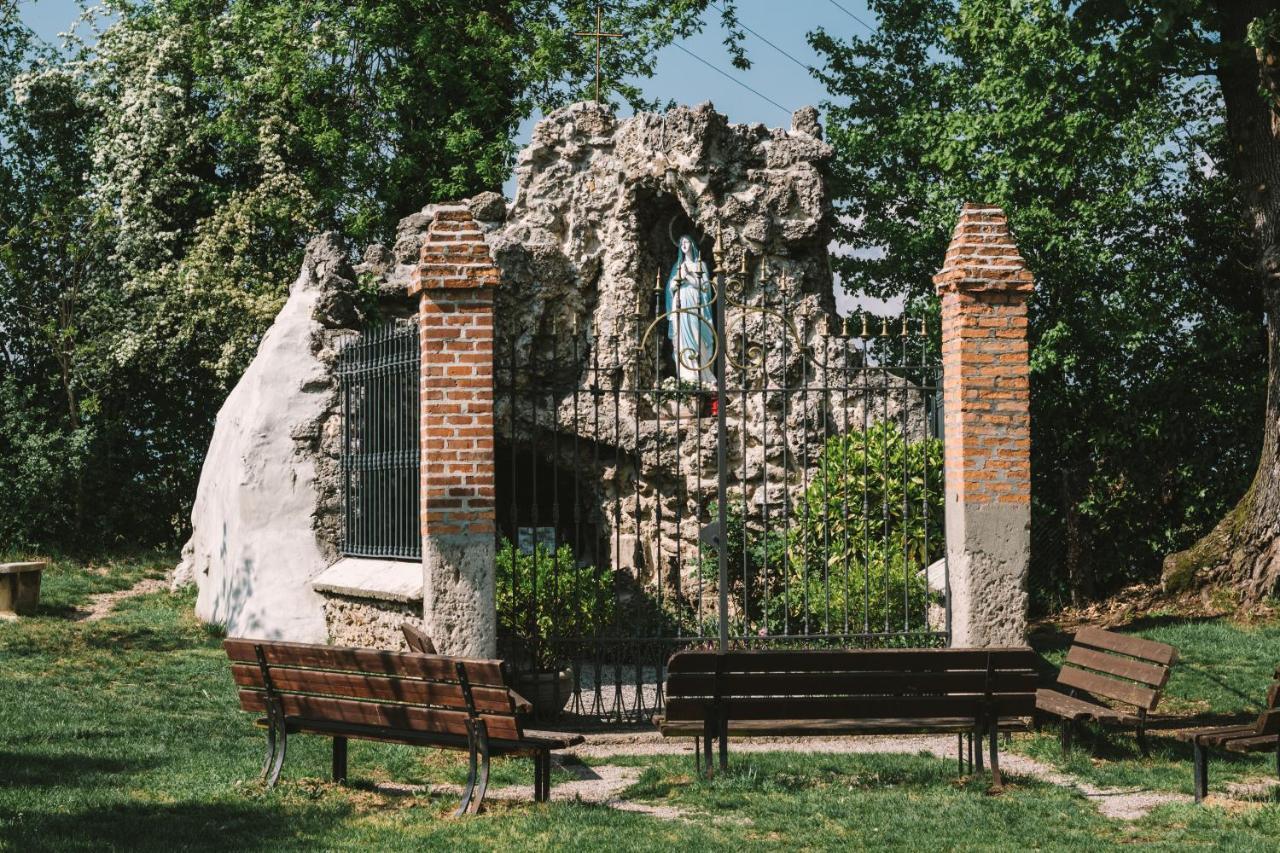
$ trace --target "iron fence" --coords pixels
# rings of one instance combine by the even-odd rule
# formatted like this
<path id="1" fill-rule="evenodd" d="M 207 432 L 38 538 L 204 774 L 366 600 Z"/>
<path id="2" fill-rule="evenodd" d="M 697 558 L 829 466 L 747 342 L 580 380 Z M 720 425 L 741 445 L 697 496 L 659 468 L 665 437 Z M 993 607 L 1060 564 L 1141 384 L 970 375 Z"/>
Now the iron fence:
<path id="1" fill-rule="evenodd" d="M 410 560 L 421 558 L 421 539 L 419 523 L 419 408 L 420 354 L 417 322 L 399 320 L 371 328 L 341 350 L 338 360 L 338 374 L 342 398 L 342 467 L 345 527 L 342 550 L 345 555 Z"/>
<path id="2" fill-rule="evenodd" d="M 940 371 L 923 322 L 912 318 L 815 321 L 816 311 L 795 318 L 786 305 L 748 304 L 720 281 L 714 323 L 715 376 L 682 367 L 666 332 L 671 319 L 660 293 L 610 336 L 572 327 L 540 339 L 522 335 L 505 341 L 496 373 L 498 559 L 497 588 L 500 654 L 530 668 L 568 671 L 567 683 L 553 682 L 574 715 L 613 722 L 644 722 L 661 709 L 665 660 L 677 649 L 693 647 L 945 646 L 950 631 L 942 521 L 943 471 L 939 428 Z"/>

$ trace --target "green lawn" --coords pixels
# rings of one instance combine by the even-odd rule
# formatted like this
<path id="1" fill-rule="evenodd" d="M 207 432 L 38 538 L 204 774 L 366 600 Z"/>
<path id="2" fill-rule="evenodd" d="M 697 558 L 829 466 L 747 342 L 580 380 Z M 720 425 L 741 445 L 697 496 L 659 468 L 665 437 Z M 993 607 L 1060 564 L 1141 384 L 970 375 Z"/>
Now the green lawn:
<path id="1" fill-rule="evenodd" d="M 377 779 L 419 783 L 461 780 L 459 756 L 412 748 L 352 742 L 350 787 L 327 784 L 327 740 L 293 738 L 283 783 L 266 792 L 257 781 L 263 739 L 237 705 L 217 637 L 193 621 L 190 596 L 161 593 L 129 599 L 108 619 L 87 624 L 71 618 L 91 593 L 116 589 L 159 572 L 167 561 L 134 560 L 105 564 L 101 573 L 64 561 L 48 572 L 43 613 L 18 623 L 0 623 L 0 850 L 156 849 L 283 850 L 297 849 L 484 850 L 499 848 L 546 850 L 942 849 L 1072 850 L 1123 843 L 1170 850 L 1193 846 L 1270 850 L 1280 836 L 1280 808 L 1262 802 L 1228 808 L 1164 807 L 1136 823 L 1108 820 L 1075 791 L 1015 777 L 1003 795 L 990 795 L 983 781 L 957 778 L 954 760 L 906 755 L 735 754 L 732 771 L 707 782 L 692 778 L 688 757 L 618 757 L 610 763 L 639 766 L 643 773 L 624 798 L 679 810 L 685 817 L 674 820 L 577 803 L 493 803 L 485 815 L 453 820 L 454 797 L 380 794 L 371 785 Z M 1143 634 L 1179 644 L 1185 655 L 1169 691 L 1180 703 L 1204 702 L 1204 710 L 1235 712 L 1261 699 L 1280 626 L 1245 630 L 1213 622 L 1152 625 Z M 1068 767 L 1096 780 L 1189 791 L 1190 769 L 1179 753 L 1161 753 L 1150 763 L 1131 758 L 1118 738 L 1098 762 L 1081 753 Z M 525 762 L 507 761 L 497 766 L 494 784 L 529 783 L 532 771 Z M 1267 775 L 1266 762 L 1220 765 L 1216 779 Z M 1025 738 L 1014 747 L 1056 761 L 1049 738 Z"/>
<path id="2" fill-rule="evenodd" d="M 1173 668 L 1157 714 L 1202 719 L 1204 726 L 1253 721 L 1264 700 L 1280 657 L 1280 623 L 1241 625 L 1222 619 L 1152 617 L 1125 629 L 1128 633 L 1176 646 L 1181 656 Z M 1151 734 L 1151 758 L 1142 758 L 1131 733 L 1110 732 L 1097 740 L 1097 749 L 1092 749 L 1097 730 L 1087 730 L 1068 759 L 1061 756 L 1055 729 L 1038 736 L 1018 739 L 1014 748 L 1098 785 L 1121 787 L 1139 785 L 1157 790 L 1192 794 L 1191 748 L 1161 730 L 1175 723 L 1156 722 Z M 1210 766 L 1210 794 L 1221 794 L 1230 782 L 1263 782 L 1276 778 L 1275 754 L 1240 755 L 1214 750 Z M 1045 632 L 1032 637 L 1050 664 L 1060 664 L 1070 638 Z"/>

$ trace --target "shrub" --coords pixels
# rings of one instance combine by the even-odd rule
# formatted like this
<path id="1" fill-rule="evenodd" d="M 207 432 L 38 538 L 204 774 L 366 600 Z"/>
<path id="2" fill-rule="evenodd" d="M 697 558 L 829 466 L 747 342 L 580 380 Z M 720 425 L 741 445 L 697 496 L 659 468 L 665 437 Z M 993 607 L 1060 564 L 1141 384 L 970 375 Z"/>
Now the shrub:
<path id="1" fill-rule="evenodd" d="M 909 443 L 895 425 L 888 422 L 828 439 L 806 489 L 790 509 L 785 526 L 780 518 L 772 519 L 768 533 L 745 521 L 741 501 L 726 506 L 726 552 L 731 597 L 746 610 L 735 619 L 734 632 L 766 635 L 826 633 L 870 633 L 924 629 L 929 600 L 924 569 L 944 553 L 941 441 L 933 439 Z M 718 578 L 718 553 L 708 548 L 699 566 L 704 578 Z"/>
<path id="2" fill-rule="evenodd" d="M 516 652 L 536 670 L 556 669 L 565 664 L 568 651 L 559 640 L 566 637 L 590 638 L 609 628 L 614 622 L 617 601 L 613 572 L 579 564 L 567 543 L 554 550 L 541 544 L 536 545 L 533 553 L 525 553 L 505 537 L 500 541 L 496 556 L 496 606 L 499 627 Z"/>

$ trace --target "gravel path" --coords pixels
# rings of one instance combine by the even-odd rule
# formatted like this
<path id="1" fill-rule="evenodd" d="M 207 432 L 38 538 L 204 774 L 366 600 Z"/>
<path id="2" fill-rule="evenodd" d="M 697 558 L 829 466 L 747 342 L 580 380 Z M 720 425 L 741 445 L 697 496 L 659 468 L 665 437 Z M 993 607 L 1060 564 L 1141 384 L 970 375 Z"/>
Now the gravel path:
<path id="1" fill-rule="evenodd" d="M 638 780 L 643 768 L 606 765 L 591 766 L 571 760 L 565 763 L 561 756 L 600 759 L 616 756 L 688 755 L 692 771 L 691 739 L 667 740 L 655 733 L 591 734 L 583 745 L 559 753 L 552 758 L 567 772 L 578 778 L 553 784 L 550 797 L 556 801 L 583 801 L 666 820 L 691 820 L 690 813 L 670 806 L 640 803 L 622 799 L 620 794 Z M 1138 788 L 1107 788 L 1096 786 L 1025 756 L 1011 753 L 1001 754 L 1001 770 L 1060 786 L 1075 788 L 1098 808 L 1103 817 L 1121 820 L 1137 820 L 1164 803 L 1191 803 L 1191 796 Z M 807 753 L 866 753 L 929 754 L 955 761 L 956 740 L 952 735 L 923 736 L 874 736 L 822 738 L 756 738 L 734 742 L 733 753 L 791 751 Z M 384 781 L 375 787 L 385 793 L 428 792 L 454 796 L 461 795 L 461 785 L 416 786 Z M 489 789 L 488 798 L 506 801 L 531 801 L 531 784 Z M 750 819 L 738 819 L 748 825 Z"/>
<path id="2" fill-rule="evenodd" d="M 1097 806 L 1101 814 L 1112 819 L 1133 820 L 1141 818 L 1158 805 L 1174 802 L 1189 803 L 1194 800 L 1188 795 L 1154 791 L 1142 788 L 1107 788 L 1096 786 L 1026 756 L 1005 752 L 1001 756 L 1001 770 L 1065 787 L 1073 787 Z M 951 735 L 926 735 L 922 736 L 873 736 L 821 738 L 756 738 L 740 740 L 733 744 L 734 753 L 779 751 L 850 753 L 883 753 L 916 754 L 925 752 L 950 760 L 956 759 L 956 738 Z M 606 758 L 613 755 L 688 755 L 691 766 L 693 749 L 690 739 L 663 739 L 656 732 L 588 735 L 587 743 L 565 752 L 587 758 Z"/>

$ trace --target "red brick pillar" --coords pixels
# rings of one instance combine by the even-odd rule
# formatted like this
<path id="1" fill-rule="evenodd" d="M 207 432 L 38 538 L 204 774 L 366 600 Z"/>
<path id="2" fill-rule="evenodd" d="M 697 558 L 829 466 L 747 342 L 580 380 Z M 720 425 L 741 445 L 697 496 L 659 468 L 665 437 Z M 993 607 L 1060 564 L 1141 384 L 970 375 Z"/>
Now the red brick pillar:
<path id="1" fill-rule="evenodd" d="M 996 207 L 967 203 L 962 210 L 942 269 L 933 279 L 942 301 L 942 339 L 947 545 L 953 646 L 1023 645 L 1025 641 L 1030 518 L 1030 442 L 1027 301 L 1034 282 L 1009 232 L 1004 212 Z"/>
<path id="2" fill-rule="evenodd" d="M 464 206 L 439 207 L 430 228 L 408 293 L 418 295 L 421 355 L 420 436 L 421 519 L 425 628 L 440 653 L 484 657 L 496 656 L 496 617 L 494 591 L 495 513 L 493 402 L 493 294 L 499 277 L 480 229 Z"/>

